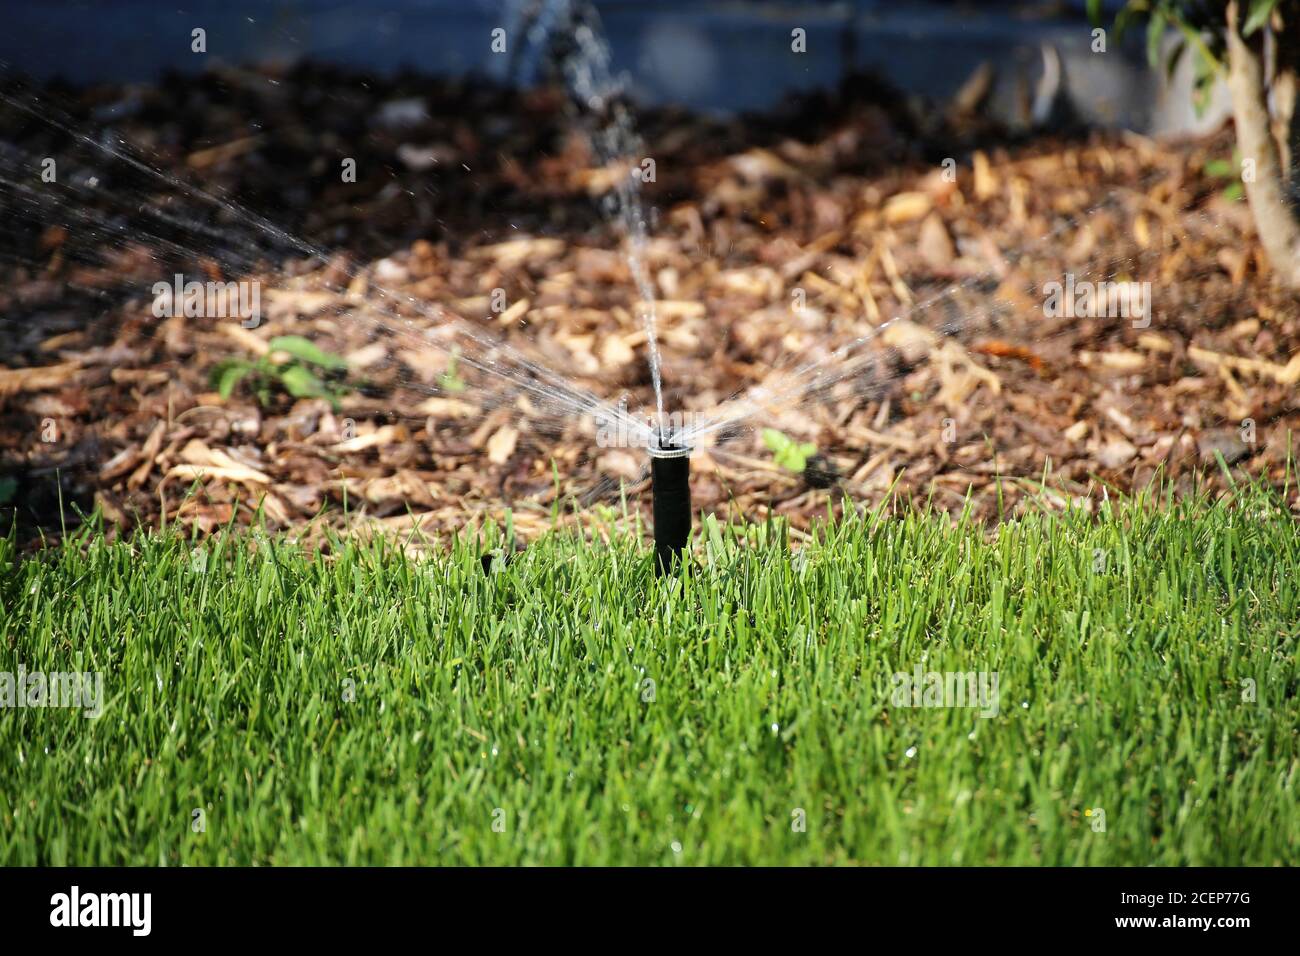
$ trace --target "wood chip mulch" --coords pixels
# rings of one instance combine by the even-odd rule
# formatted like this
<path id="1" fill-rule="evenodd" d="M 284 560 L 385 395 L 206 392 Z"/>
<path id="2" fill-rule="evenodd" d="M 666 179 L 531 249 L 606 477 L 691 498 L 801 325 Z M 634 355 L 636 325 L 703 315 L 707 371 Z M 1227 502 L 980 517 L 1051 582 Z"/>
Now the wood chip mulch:
<path id="1" fill-rule="evenodd" d="M 257 519 L 307 535 L 327 525 L 450 534 L 511 511 L 525 538 L 577 514 L 649 508 L 644 452 L 598 446 L 592 420 L 546 400 L 543 368 L 580 389 L 639 410 L 653 404 L 638 296 L 615 229 L 602 218 L 600 199 L 621 171 L 593 168 L 590 148 L 562 96 L 401 77 L 380 82 L 310 65 L 258 73 L 227 69 L 136 88 L 6 90 L 40 115 L 0 104 L 0 497 L 28 540 L 58 532 L 73 508 L 100 509 L 111 526 L 181 524 L 204 532 Z M 1284 481 L 1290 433 L 1300 427 L 1300 308 L 1271 278 L 1247 211 L 1205 167 L 1231 154 L 1231 130 L 1199 142 L 1157 143 L 1132 135 L 1058 135 L 1015 143 L 985 130 L 924 123 L 868 83 L 770 116 L 723 121 L 660 110 L 638 118 L 657 176 L 643 187 L 650 218 L 646 262 L 655 287 L 668 410 L 708 417 L 752 401 L 757 412 L 700 447 L 693 464 L 696 507 L 759 521 L 773 508 L 799 530 L 828 509 L 869 507 L 890 496 L 987 519 L 1096 503 L 1167 478 L 1179 492 L 1224 485 L 1219 455 L 1232 473 Z M 223 358 L 259 358 L 277 335 L 300 335 L 348 361 L 339 404 L 273 391 L 264 403 L 245 385 L 223 400 L 211 377 Z M 152 286 L 178 272 L 201 281 L 259 280 L 263 319 L 252 329 L 231 318 L 154 317 Z M 1151 282 L 1152 319 L 1045 317 L 1045 283 L 1077 279 Z M 803 476 L 778 468 L 760 434 L 764 427 L 816 445 L 817 459 Z M 164 173 L 161 179 L 103 152 L 104 143 Z M 57 158 L 58 183 L 41 182 L 41 158 Z M 339 177 L 346 158 L 356 160 L 356 183 Z"/>

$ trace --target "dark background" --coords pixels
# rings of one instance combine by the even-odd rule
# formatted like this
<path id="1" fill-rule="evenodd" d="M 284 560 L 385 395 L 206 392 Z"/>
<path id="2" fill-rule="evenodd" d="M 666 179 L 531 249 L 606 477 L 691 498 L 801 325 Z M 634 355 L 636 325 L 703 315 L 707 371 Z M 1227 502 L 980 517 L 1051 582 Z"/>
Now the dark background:
<path id="1" fill-rule="evenodd" d="M 834 88 L 848 73 L 878 73 L 898 89 L 936 101 L 949 99 L 983 62 L 997 67 L 997 79 L 987 107 L 994 116 L 1015 125 L 1020 97 L 1042 76 L 1044 47 L 1058 51 L 1068 92 L 1081 117 L 1093 125 L 1126 127 L 1147 132 L 1181 131 L 1199 125 L 1179 97 L 1164 96 L 1162 78 L 1147 67 L 1138 35 L 1103 59 L 1093 54 L 1084 1 L 925 0 L 597 0 L 616 68 L 627 71 L 633 96 L 645 104 L 673 103 L 714 112 L 770 108 L 791 92 Z M 433 75 L 477 74 L 507 80 L 507 59 L 489 51 L 491 29 L 517 25 L 520 0 L 195 0 L 179 5 L 151 0 L 45 0 L 13 6 L 0 33 L 0 71 L 46 80 L 57 77 L 80 83 L 156 80 L 166 70 L 198 71 L 215 63 L 291 62 L 307 58 L 383 74 L 409 68 Z M 808 53 L 797 58 L 788 55 L 791 29 L 807 30 Z M 192 53 L 190 34 L 196 26 L 207 30 L 207 54 Z M 1107 0 L 1111 14 L 1121 4 Z"/>

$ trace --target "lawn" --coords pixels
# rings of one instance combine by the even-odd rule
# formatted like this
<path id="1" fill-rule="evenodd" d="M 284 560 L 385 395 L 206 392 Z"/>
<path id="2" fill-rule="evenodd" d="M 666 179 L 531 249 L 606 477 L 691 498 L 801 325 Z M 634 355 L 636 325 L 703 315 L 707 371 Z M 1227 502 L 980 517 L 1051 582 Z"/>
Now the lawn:
<path id="1" fill-rule="evenodd" d="M 788 541 L 780 526 L 703 528 L 690 569 L 677 580 L 655 580 L 645 546 L 604 511 L 591 514 L 585 535 L 555 531 L 488 576 L 472 543 L 417 561 L 392 541 L 334 540 L 318 555 L 276 536 L 242 530 L 193 541 L 168 532 L 109 542 L 93 527 L 28 558 L 0 542 L 0 670 L 103 672 L 102 717 L 67 708 L 17 706 L 0 713 L 0 864 L 1285 864 L 1300 858 L 1300 717 L 1295 644 L 1300 613 L 1300 537 L 1276 497 L 1252 488 L 1227 501 L 1134 501 L 1104 506 L 1100 514 L 1038 514 L 990 527 L 883 508 Z M 995 706 L 903 706 L 894 674 L 992 674 Z"/>

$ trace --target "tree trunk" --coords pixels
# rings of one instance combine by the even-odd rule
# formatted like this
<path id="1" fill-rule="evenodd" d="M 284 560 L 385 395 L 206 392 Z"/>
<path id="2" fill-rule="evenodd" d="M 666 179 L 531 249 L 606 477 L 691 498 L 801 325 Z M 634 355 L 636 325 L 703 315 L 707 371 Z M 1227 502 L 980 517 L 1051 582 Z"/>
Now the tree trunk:
<path id="1" fill-rule="evenodd" d="M 1254 176 L 1243 183 L 1260 240 L 1274 269 L 1285 284 L 1300 289 L 1300 226 L 1290 202 L 1287 171 L 1282 164 L 1268 109 L 1262 50 L 1263 31 L 1244 39 L 1239 32 L 1238 0 L 1231 0 L 1227 7 L 1227 38 L 1229 57 L 1228 83 L 1232 99 L 1237 141 L 1243 161 L 1254 161 Z"/>
<path id="2" fill-rule="evenodd" d="M 1293 20 L 1281 21 L 1281 13 L 1275 13 L 1273 27 L 1274 74 L 1270 83 L 1272 96 L 1273 134 L 1278 146 L 1281 163 L 1293 207 L 1300 201 L 1300 171 L 1296 168 L 1300 160 L 1300 112 L 1297 108 L 1300 97 L 1300 23 Z"/>

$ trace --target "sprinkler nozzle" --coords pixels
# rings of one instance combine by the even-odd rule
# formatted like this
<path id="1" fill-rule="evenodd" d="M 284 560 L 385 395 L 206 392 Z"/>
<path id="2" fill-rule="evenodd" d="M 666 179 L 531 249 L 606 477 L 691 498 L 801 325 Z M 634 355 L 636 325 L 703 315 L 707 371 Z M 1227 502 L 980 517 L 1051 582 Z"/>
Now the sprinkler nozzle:
<path id="1" fill-rule="evenodd" d="M 693 452 L 693 448 L 686 446 L 677 446 L 670 444 L 663 445 L 651 444 L 648 448 L 648 453 L 652 459 L 668 460 L 682 458 L 688 458 Z"/>
<path id="2" fill-rule="evenodd" d="M 656 576 L 672 572 L 685 550 L 691 527 L 691 503 L 689 481 L 689 457 L 693 449 L 688 446 L 661 442 L 657 433 L 648 449 L 651 460 Z"/>

